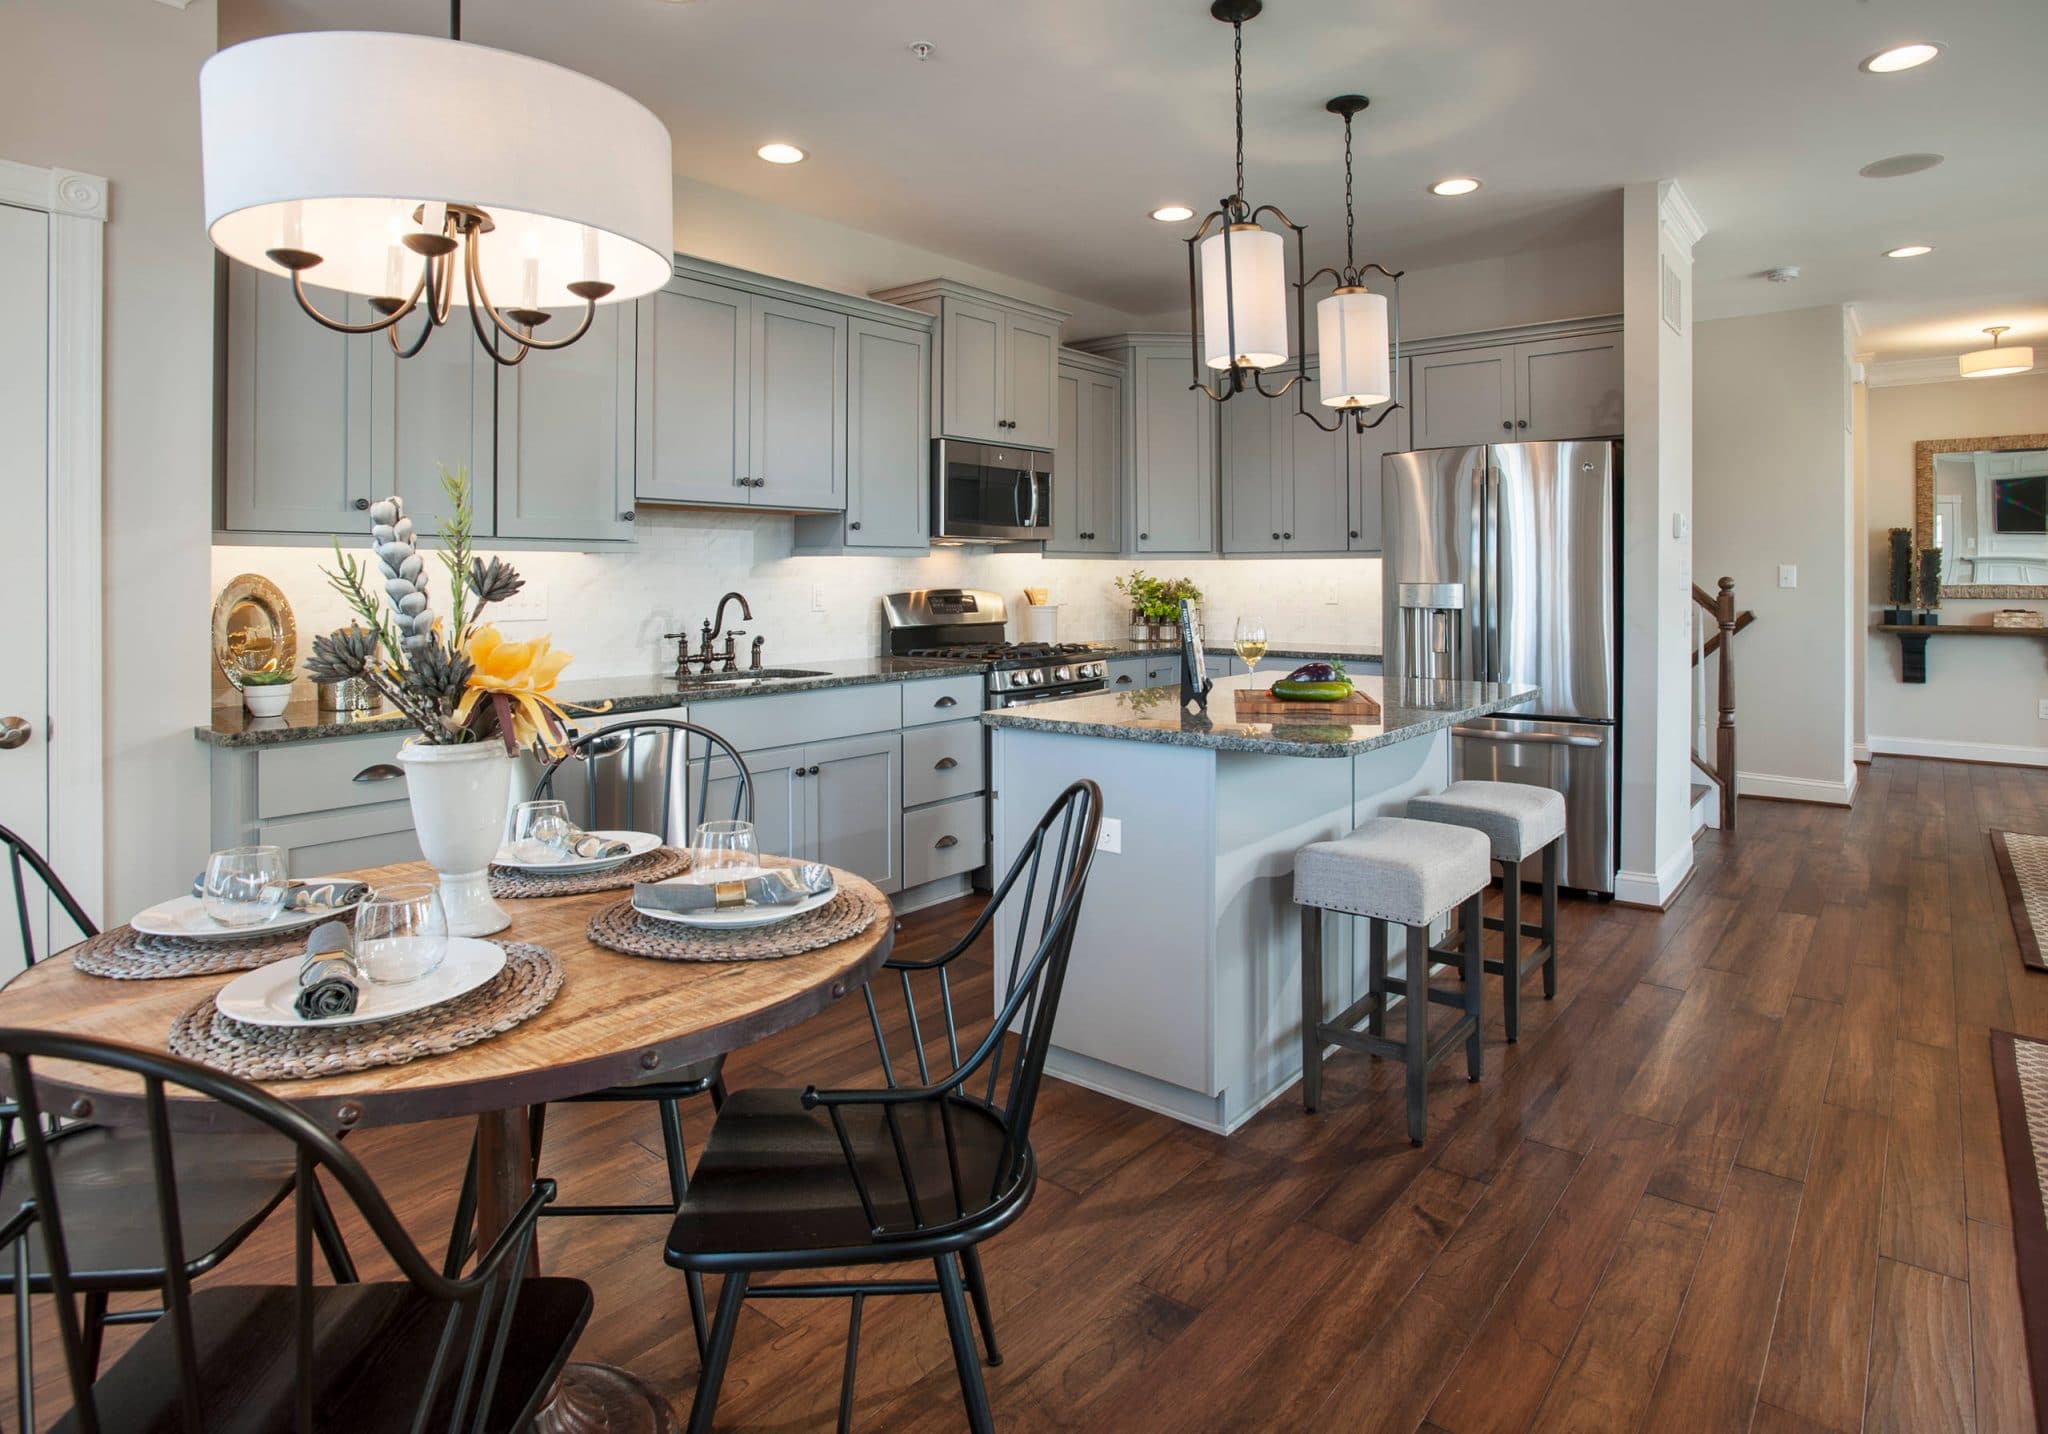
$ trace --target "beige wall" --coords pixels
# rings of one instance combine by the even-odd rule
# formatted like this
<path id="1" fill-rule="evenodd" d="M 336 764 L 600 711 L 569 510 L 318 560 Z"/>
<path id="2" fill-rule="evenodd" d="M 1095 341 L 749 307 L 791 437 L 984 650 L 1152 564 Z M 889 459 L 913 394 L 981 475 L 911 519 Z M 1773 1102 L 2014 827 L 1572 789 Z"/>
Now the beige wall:
<path id="1" fill-rule="evenodd" d="M 1733 577 L 1738 603 L 1759 619 L 1737 639 L 1738 792 L 1846 804 L 1853 788 L 1850 612 L 1853 605 L 1850 393 L 1842 309 L 1823 307 L 1699 323 L 1694 350 L 1694 548 L 1699 585 L 1712 592 L 1720 576 Z M 1778 587 L 1778 566 L 1796 566 L 1796 588 Z"/>
<path id="2" fill-rule="evenodd" d="M 1865 633 L 1867 743 L 1871 750 L 2048 765 L 2048 723 L 2037 716 L 2039 700 L 2048 699 L 2048 643 L 2000 639 L 1948 639 L 1929 644 L 1929 681 L 1923 685 L 1902 684 L 1896 641 L 1881 634 Z M 1867 406 L 1867 528 L 1864 534 L 1863 622 L 1875 621 L 1884 599 L 1887 529 L 1913 523 L 1913 445 L 1917 440 L 2048 432 L 2048 372 L 2018 376 L 1870 389 Z M 1941 613 L 1944 624 L 1979 622 L 1995 607 L 2044 605 L 1946 600 Z"/>
<path id="3" fill-rule="evenodd" d="M 0 18 L 0 41 L 10 56 L 7 85 L 0 85 L 0 155 L 12 161 L 95 173 L 110 180 L 110 217 L 106 228 L 104 493 L 107 911 L 120 914 L 184 888 L 206 851 L 208 767 L 190 729 L 206 719 L 213 406 L 213 255 L 203 230 L 198 177 L 197 70 L 215 46 L 214 0 L 199 0 L 182 10 L 145 0 L 10 0 Z"/>

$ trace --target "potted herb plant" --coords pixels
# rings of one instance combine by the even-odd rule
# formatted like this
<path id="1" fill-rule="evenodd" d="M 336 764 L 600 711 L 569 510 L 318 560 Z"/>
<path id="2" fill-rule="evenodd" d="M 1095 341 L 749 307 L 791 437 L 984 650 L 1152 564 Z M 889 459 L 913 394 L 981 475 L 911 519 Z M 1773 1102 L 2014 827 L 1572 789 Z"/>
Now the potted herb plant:
<path id="1" fill-rule="evenodd" d="M 1177 629 L 1180 603 L 1183 597 L 1199 603 L 1202 594 L 1192 581 L 1185 578 L 1165 579 L 1149 576 L 1142 570 L 1134 570 L 1130 575 L 1114 580 L 1115 589 L 1130 602 L 1130 636 L 1136 641 L 1161 641 L 1170 639 Z"/>
<path id="2" fill-rule="evenodd" d="M 522 745 L 544 756 L 559 755 L 574 734 L 566 712 L 550 694 L 571 655 L 553 650 L 547 637 L 513 643 L 480 617 L 485 609 L 520 592 L 524 581 L 510 565 L 473 556 L 471 488 L 466 469 L 439 472 L 451 514 L 439 527 L 449 592 L 446 624 L 430 609 L 426 560 L 418 549 L 414 526 L 395 495 L 370 507 L 373 564 L 359 561 L 335 546 L 336 566 L 326 574 L 356 616 L 349 627 L 315 638 L 308 673 L 318 682 L 366 680 L 420 730 L 398 753 L 423 854 L 439 876 L 450 935 L 486 935 L 506 928 L 510 919 L 488 894 L 487 867 L 498 846 L 511 793 L 512 759 Z"/>
<path id="3" fill-rule="evenodd" d="M 292 669 L 276 667 L 274 658 L 271 663 L 260 669 L 245 669 L 236 674 L 236 685 L 251 716 L 261 718 L 274 718 L 280 716 L 289 704 L 295 675 Z"/>

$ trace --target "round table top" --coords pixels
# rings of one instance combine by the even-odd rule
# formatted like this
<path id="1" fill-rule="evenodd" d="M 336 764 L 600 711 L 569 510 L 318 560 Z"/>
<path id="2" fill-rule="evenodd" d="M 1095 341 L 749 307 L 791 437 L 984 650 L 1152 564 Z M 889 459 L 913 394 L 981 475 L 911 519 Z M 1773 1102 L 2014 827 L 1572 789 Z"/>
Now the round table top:
<path id="1" fill-rule="evenodd" d="M 892 951 L 894 920 L 880 891 L 853 873 L 834 871 L 840 885 L 879 902 L 886 913 L 857 936 L 818 951 L 780 958 L 718 963 L 668 961 L 618 954 L 590 944 L 584 930 L 594 912 L 621 899 L 622 892 L 501 901 L 513 924 L 491 939 L 543 945 L 559 959 L 565 976 L 560 991 L 545 1009 L 515 1028 L 454 1052 L 315 1079 L 265 1082 L 263 1087 L 331 1128 L 405 1123 L 544 1103 L 670 1073 L 795 1025 L 861 988 Z M 32 1027 L 164 1050 L 173 1019 L 241 973 L 149 980 L 118 980 L 82 974 L 59 952 L 0 986 L 0 1026 Z M 38 1085 L 50 1095 L 89 1094 L 103 1123 L 142 1119 L 141 1083 L 133 1077 L 74 1064 L 38 1061 Z M 202 1128 L 232 1118 L 214 1102 L 172 1090 L 173 1117 L 182 1128 Z M 422 862 L 357 873 L 374 885 L 433 878 Z"/>

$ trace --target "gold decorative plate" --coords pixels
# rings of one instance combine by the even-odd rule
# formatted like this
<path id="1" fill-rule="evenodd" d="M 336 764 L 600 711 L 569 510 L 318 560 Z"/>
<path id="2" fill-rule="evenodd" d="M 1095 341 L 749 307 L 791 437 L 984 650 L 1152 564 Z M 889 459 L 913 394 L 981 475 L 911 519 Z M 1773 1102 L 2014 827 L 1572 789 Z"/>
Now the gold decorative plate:
<path id="1" fill-rule="evenodd" d="M 242 672 L 273 667 L 295 669 L 297 665 L 296 625 L 292 609 L 280 590 L 268 579 L 256 574 L 241 574 L 226 584 L 218 596 L 212 612 L 212 650 L 217 665 L 234 685 Z"/>

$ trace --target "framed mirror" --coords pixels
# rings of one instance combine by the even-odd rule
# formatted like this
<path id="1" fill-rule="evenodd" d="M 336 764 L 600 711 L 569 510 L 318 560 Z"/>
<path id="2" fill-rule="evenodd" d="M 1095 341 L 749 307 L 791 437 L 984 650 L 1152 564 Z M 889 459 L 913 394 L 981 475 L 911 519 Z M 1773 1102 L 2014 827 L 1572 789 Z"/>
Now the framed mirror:
<path id="1" fill-rule="evenodd" d="M 2048 433 L 1919 441 L 1915 445 L 1916 484 L 1914 538 L 1916 552 L 1937 546 L 1942 552 L 1942 597 L 2048 601 Z"/>
<path id="2" fill-rule="evenodd" d="M 271 667 L 294 670 L 298 658 L 294 615 L 282 592 L 267 579 L 255 574 L 241 574 L 229 582 L 218 595 L 213 610 L 213 656 L 219 669 L 233 685 L 243 671 Z"/>

